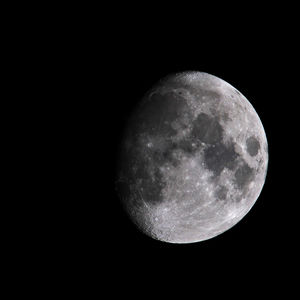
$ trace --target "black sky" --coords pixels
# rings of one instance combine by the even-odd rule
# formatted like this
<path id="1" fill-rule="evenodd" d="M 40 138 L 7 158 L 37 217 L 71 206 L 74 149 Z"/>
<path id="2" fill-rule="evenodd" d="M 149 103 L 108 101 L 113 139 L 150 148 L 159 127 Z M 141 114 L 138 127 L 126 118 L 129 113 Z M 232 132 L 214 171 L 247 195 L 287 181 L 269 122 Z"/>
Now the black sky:
<path id="1" fill-rule="evenodd" d="M 295 250 L 294 218 L 290 217 L 296 200 L 288 186 L 292 185 L 291 164 L 287 162 L 295 149 L 297 131 L 294 118 L 290 117 L 298 101 L 297 80 L 293 74 L 297 63 L 295 56 L 295 37 L 288 27 L 283 27 L 277 17 L 258 21 L 254 15 L 246 20 L 241 17 L 228 28 L 220 22 L 217 26 L 209 26 L 196 18 L 158 23 L 154 19 L 150 20 L 141 16 L 135 21 L 129 21 L 125 16 L 112 24 L 104 23 L 97 32 L 83 37 L 88 41 L 85 61 L 87 86 L 85 120 L 90 132 L 86 133 L 87 144 L 91 146 L 91 154 L 86 156 L 89 169 L 86 202 L 82 221 L 85 229 L 80 232 L 81 242 L 79 246 L 87 254 L 86 263 L 92 265 L 118 286 L 151 286 L 152 290 L 162 285 L 175 287 L 181 283 L 199 286 L 207 281 L 218 284 L 225 281 L 241 285 L 263 284 L 264 276 L 277 281 L 282 274 L 279 270 L 288 270 Z M 114 188 L 116 159 L 118 146 L 127 119 L 135 105 L 148 89 L 167 74 L 188 70 L 203 71 L 222 78 L 243 93 L 255 108 L 265 128 L 269 146 L 269 163 L 266 181 L 259 199 L 247 215 L 234 227 L 218 237 L 200 243 L 177 245 L 156 241 L 139 232 L 123 212 Z"/>

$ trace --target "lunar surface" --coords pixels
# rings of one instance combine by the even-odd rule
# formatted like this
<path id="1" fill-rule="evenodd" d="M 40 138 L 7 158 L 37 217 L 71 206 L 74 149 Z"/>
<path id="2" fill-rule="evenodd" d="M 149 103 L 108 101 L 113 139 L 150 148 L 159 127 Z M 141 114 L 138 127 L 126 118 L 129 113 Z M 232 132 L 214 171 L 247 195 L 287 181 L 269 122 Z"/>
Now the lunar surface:
<path id="1" fill-rule="evenodd" d="M 254 108 L 244 96 L 232 86 L 223 80 L 210 74 L 199 72 L 186 72 L 171 75 L 163 79 L 144 96 L 132 114 L 125 129 L 120 149 L 117 185 L 117 189 L 124 207 L 130 218 L 142 232 L 155 239 L 172 243 L 194 243 L 212 238 L 228 230 L 245 216 L 257 200 L 264 184 L 268 165 L 268 147 L 264 128 Z"/>

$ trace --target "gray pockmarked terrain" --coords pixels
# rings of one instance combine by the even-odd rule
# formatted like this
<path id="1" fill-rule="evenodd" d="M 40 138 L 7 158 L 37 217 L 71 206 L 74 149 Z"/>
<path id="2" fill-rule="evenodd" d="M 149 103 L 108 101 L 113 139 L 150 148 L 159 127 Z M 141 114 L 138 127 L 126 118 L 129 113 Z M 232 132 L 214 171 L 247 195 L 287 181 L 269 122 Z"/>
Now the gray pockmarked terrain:
<path id="1" fill-rule="evenodd" d="M 245 97 L 231 85 L 221 79 L 209 74 L 200 72 L 186 72 L 168 76 L 162 80 L 147 93 L 131 116 L 124 134 L 120 151 L 120 159 L 117 188 L 125 209 L 133 222 L 146 234 L 158 240 L 174 243 L 192 243 L 212 238 L 231 228 L 247 214 L 259 196 L 265 181 L 268 161 L 268 147 L 264 128 L 255 110 Z"/>

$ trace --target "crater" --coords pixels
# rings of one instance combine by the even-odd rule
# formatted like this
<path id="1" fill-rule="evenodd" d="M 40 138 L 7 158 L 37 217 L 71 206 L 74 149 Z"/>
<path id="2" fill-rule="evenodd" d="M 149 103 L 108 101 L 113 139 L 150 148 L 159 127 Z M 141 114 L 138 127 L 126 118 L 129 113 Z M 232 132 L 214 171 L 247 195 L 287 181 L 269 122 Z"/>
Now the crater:
<path id="1" fill-rule="evenodd" d="M 234 89 L 234 90 L 237 95 L 241 95 L 241 94 L 238 90 Z"/>
<path id="2" fill-rule="evenodd" d="M 260 145 L 257 139 L 253 136 L 252 136 L 250 137 L 246 140 L 247 153 L 248 152 L 251 156 L 255 156 L 257 155 L 260 148 Z"/>

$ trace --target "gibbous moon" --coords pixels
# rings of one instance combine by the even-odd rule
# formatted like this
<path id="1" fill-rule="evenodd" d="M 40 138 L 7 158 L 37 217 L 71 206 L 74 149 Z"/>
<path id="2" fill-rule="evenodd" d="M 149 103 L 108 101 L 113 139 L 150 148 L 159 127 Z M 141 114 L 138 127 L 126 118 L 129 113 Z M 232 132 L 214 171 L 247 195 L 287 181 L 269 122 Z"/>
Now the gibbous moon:
<path id="1" fill-rule="evenodd" d="M 252 105 L 241 93 L 228 83 L 218 77 L 202 72 L 184 72 L 171 75 L 163 79 L 144 96 L 130 117 L 121 142 L 118 170 L 117 187 L 121 200 L 128 215 L 141 231 L 152 238 L 171 243 L 194 243 L 212 238 L 228 230 L 245 216 L 257 200 L 264 184 L 268 165 L 268 149 L 266 135 L 260 119 Z"/>

